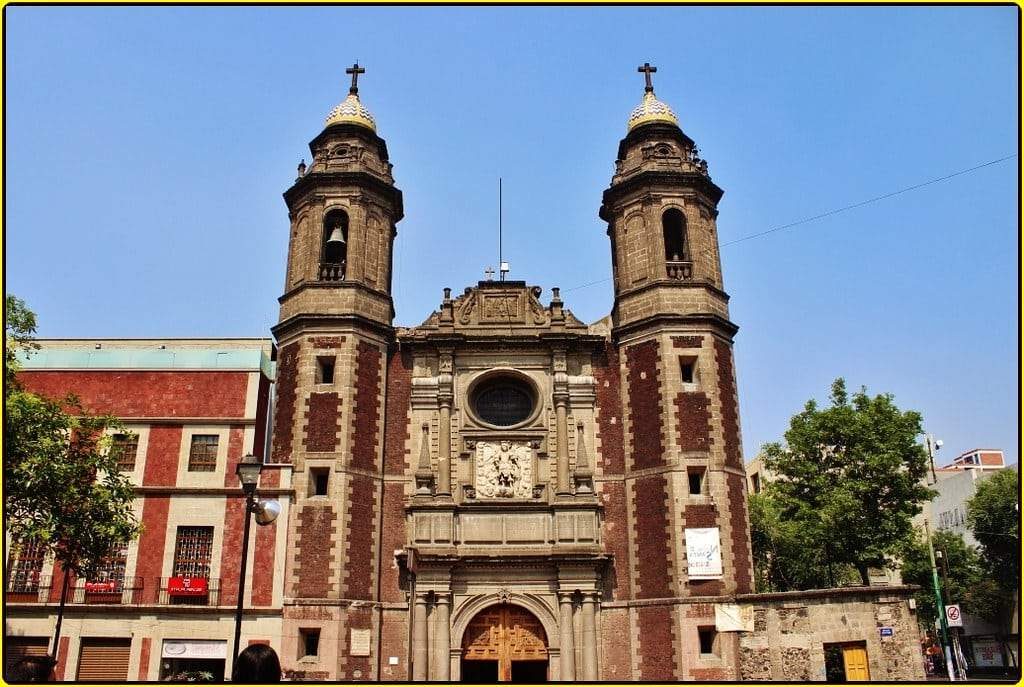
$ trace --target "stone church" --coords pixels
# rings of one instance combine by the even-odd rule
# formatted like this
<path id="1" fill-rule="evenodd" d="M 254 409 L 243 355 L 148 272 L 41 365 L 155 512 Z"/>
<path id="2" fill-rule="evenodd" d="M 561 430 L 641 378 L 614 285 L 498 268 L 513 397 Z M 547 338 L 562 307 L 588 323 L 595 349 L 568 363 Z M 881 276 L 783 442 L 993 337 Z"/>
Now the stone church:
<path id="1" fill-rule="evenodd" d="M 286 671 L 295 679 L 485 681 L 814 679 L 825 660 L 821 639 L 801 639 L 793 654 L 777 646 L 779 634 L 799 637 L 816 602 L 803 597 L 792 614 L 783 595 L 755 595 L 732 345 L 737 328 L 730 319 L 718 246 L 717 205 L 723 194 L 670 107 L 655 97 L 649 65 L 640 68 L 647 84 L 615 154 L 615 170 L 597 211 L 606 224 L 614 297 L 608 316 L 590 325 L 577 319 L 555 288 L 545 303 L 543 286 L 508 280 L 484 280 L 457 292 L 445 287 L 438 306 L 417 327 L 395 327 L 391 289 L 394 245 L 404 210 L 384 139 L 359 96 L 355 64 L 349 93 L 310 144 L 312 159 L 284 195 L 290 220 L 286 281 L 280 303 L 275 419 L 268 463 L 291 465 L 295 499 L 289 512 L 280 654 Z M 891 588 L 890 597 L 843 597 L 850 609 L 861 603 L 869 661 L 877 678 L 901 679 L 888 666 L 906 663 L 880 644 L 874 624 L 883 601 L 908 620 L 907 592 Z M 815 669 L 778 667 L 805 659 Z"/>

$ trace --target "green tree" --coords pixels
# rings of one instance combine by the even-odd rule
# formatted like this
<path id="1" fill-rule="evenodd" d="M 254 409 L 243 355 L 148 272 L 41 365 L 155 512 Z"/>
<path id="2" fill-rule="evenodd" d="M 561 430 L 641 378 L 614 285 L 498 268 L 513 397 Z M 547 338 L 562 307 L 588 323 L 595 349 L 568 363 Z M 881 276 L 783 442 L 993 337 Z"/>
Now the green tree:
<path id="1" fill-rule="evenodd" d="M 847 565 L 856 570 L 863 584 L 869 584 L 868 568 L 887 566 L 913 537 L 912 518 L 934 493 L 921 483 L 927 468 L 926 452 L 916 441 L 921 431 L 921 416 L 916 412 L 897 409 L 890 394 L 868 396 L 865 388 L 849 396 L 843 378 L 833 382 L 829 407 L 820 410 L 814 400 L 808 401 L 803 411 L 792 418 L 783 445 L 775 442 L 762 448 L 766 467 L 778 477 L 772 488 L 783 522 L 798 529 L 806 548 L 801 555 L 818 560 L 830 587 L 840 580 Z"/>
<path id="2" fill-rule="evenodd" d="M 141 529 L 133 510 L 134 488 L 128 475 L 118 470 L 116 457 L 109 451 L 110 433 L 123 429 L 113 417 L 90 415 L 73 395 L 59 400 L 48 399 L 25 390 L 17 379 L 19 351 L 31 353 L 34 349 L 35 316 L 19 298 L 6 297 L 4 416 L 4 510 L 8 532 L 14 542 L 36 542 L 72 575 L 88 578 L 106 558 L 136 537 Z M 57 625 L 59 630 L 70 575 L 66 575 Z"/>
<path id="3" fill-rule="evenodd" d="M 967 503 L 967 522 L 980 546 L 984 563 L 985 576 L 999 589 L 999 601 L 991 618 L 1008 634 L 1021 582 L 1020 571 L 1019 500 L 1020 485 L 1019 473 L 1015 470 L 1002 470 L 978 483 L 976 493 Z"/>

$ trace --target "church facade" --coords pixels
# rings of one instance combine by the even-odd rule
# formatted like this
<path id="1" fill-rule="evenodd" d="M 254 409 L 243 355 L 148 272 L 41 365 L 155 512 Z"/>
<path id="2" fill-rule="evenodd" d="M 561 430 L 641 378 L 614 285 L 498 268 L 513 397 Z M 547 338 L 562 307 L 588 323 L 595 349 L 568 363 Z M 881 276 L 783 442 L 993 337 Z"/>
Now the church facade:
<path id="1" fill-rule="evenodd" d="M 290 520 L 283 611 L 283 657 L 296 677 L 403 680 L 529 680 L 738 679 L 739 634 L 716 631 L 715 604 L 754 591 L 732 343 L 737 328 L 730 320 L 718 249 L 716 205 L 723 194 L 669 107 L 655 98 L 646 66 L 647 87 L 616 153 L 614 175 L 600 202 L 600 217 L 606 222 L 615 297 L 610 316 L 589 326 L 575 318 L 555 288 L 545 304 L 540 287 L 517 281 L 482 281 L 456 294 L 445 288 L 438 307 L 418 327 L 394 327 L 390 288 L 393 249 L 404 210 L 384 141 L 358 95 L 356 65 L 349 94 L 310 145 L 313 160 L 285 194 L 291 223 L 286 283 L 275 333 L 278 343 L 277 408 L 270 462 L 292 464 L 296 494 Z"/>

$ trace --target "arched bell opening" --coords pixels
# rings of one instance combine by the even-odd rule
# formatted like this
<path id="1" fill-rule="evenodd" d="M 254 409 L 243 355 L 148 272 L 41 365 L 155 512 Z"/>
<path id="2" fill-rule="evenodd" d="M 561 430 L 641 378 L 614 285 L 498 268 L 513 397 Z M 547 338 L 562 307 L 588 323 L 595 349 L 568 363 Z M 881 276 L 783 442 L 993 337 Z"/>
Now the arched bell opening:
<path id="1" fill-rule="evenodd" d="M 678 208 L 670 208 L 662 214 L 662 224 L 667 276 L 674 279 L 689 279 L 691 275 L 691 266 L 685 216 Z"/>
<path id="2" fill-rule="evenodd" d="M 332 209 L 324 216 L 321 249 L 321 279 L 328 280 L 342 280 L 344 277 L 347 255 L 349 220 L 347 214 L 341 209 Z"/>
<path id="3" fill-rule="evenodd" d="M 498 682 L 517 682 L 534 683 L 547 681 L 549 673 L 549 657 L 547 636 L 542 623 L 534 614 L 524 608 L 511 604 L 498 604 L 483 609 L 470 621 L 463 635 L 461 666 L 461 681 L 475 683 Z"/>

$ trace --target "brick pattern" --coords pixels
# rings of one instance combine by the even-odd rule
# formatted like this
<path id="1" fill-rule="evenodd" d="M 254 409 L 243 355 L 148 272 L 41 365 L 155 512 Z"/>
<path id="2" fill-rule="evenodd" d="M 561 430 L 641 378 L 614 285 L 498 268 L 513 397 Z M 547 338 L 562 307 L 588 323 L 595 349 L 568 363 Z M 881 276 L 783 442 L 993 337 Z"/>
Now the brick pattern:
<path id="1" fill-rule="evenodd" d="M 695 336 L 675 336 L 671 338 L 674 348 L 702 348 L 703 337 L 698 335 Z"/>
<path id="2" fill-rule="evenodd" d="M 273 602 L 273 587 L 275 564 L 277 533 L 277 521 L 269 525 L 256 527 L 255 540 L 252 553 L 251 594 L 251 606 L 270 606 Z"/>
<path id="3" fill-rule="evenodd" d="M 140 520 L 145 524 L 138 542 L 138 555 L 135 574 L 145 580 L 143 600 L 150 603 L 156 602 L 158 590 L 154 579 L 166 575 L 162 568 L 166 540 L 169 509 L 169 496 L 146 496 L 144 501 Z"/>
<path id="4" fill-rule="evenodd" d="M 736 593 L 753 593 L 753 567 L 748 535 L 749 529 L 746 508 L 745 479 L 743 475 L 728 473 L 726 478 L 731 529 L 731 537 L 733 576 L 736 584 Z"/>
<path id="5" fill-rule="evenodd" d="M 604 517 L 602 522 L 604 551 L 612 556 L 612 574 L 606 582 L 603 592 L 606 600 L 626 599 L 631 597 L 629 566 L 629 551 L 628 524 L 625 483 L 620 480 L 602 482 L 600 488 L 600 497 L 604 512 Z"/>
<path id="6" fill-rule="evenodd" d="M 386 428 L 384 442 L 385 475 L 403 476 L 409 468 L 407 442 L 409 438 L 409 419 L 412 383 L 412 360 L 408 350 L 403 350 L 391 355 L 388 361 L 387 382 L 387 390 L 385 406 Z"/>
<path id="7" fill-rule="evenodd" d="M 405 593 L 399 584 L 399 569 L 391 552 L 404 548 L 406 544 L 406 525 L 404 507 L 405 488 L 402 482 L 384 482 L 383 499 L 383 531 L 381 535 L 381 552 L 386 557 L 381 568 L 381 583 L 382 597 L 380 601 L 402 603 L 406 598 Z"/>
<path id="8" fill-rule="evenodd" d="M 724 667 L 713 667 L 711 668 L 690 668 L 689 672 L 691 681 L 702 682 L 718 682 L 730 680 L 730 671 Z"/>
<path id="9" fill-rule="evenodd" d="M 639 680 L 664 682 L 676 680 L 676 656 L 675 625 L 671 607 L 663 606 L 637 608 L 639 632 L 638 658 L 640 671 Z"/>
<path id="10" fill-rule="evenodd" d="M 244 446 L 244 425 L 232 425 L 229 430 L 227 459 L 224 480 L 225 487 L 234 488 L 239 488 L 240 484 L 236 472 L 237 466 L 243 454 Z M 266 486 L 262 479 L 261 486 Z"/>
<path id="11" fill-rule="evenodd" d="M 259 377 L 256 413 L 256 423 L 254 428 L 253 453 L 265 461 L 269 461 L 270 457 L 264 455 L 266 447 L 267 433 L 267 422 L 269 410 L 269 394 L 270 380 L 261 374 Z"/>
<path id="12" fill-rule="evenodd" d="M 323 393 L 311 393 L 307 399 L 306 424 L 303 443 L 306 450 L 312 452 L 332 452 L 336 450 L 338 441 L 338 434 L 341 428 L 341 402 L 340 395 L 335 392 L 325 392 Z"/>
<path id="13" fill-rule="evenodd" d="M 334 534 L 337 517 L 333 506 L 317 504 L 303 506 L 297 516 L 297 536 L 293 546 L 295 557 L 293 595 L 300 598 L 325 598 L 329 596 L 333 586 L 330 581 L 333 557 L 332 552 L 332 538 Z"/>
<path id="14" fill-rule="evenodd" d="M 353 429 L 351 444 L 352 466 L 367 470 L 376 470 L 379 427 L 380 423 L 381 363 L 381 352 L 376 346 L 360 340 L 357 345 L 355 391 L 355 406 L 352 419 Z"/>
<path id="15" fill-rule="evenodd" d="M 677 445 L 681 451 L 696 451 L 707 450 L 712 443 L 711 428 L 710 402 L 706 393 L 702 392 L 681 392 L 676 394 L 675 401 L 677 432 Z"/>
<path id="16" fill-rule="evenodd" d="M 176 481 L 183 429 L 182 425 L 162 425 L 150 427 L 146 451 L 146 461 L 143 474 L 143 486 L 174 486 Z"/>
<path id="17" fill-rule="evenodd" d="M 314 336 L 309 339 L 311 346 L 316 349 L 337 349 L 342 347 L 346 339 L 346 336 Z"/>
<path id="18" fill-rule="evenodd" d="M 382 643 L 379 649 L 379 655 L 386 657 L 392 656 L 405 657 L 409 655 L 409 635 L 408 631 L 409 613 L 405 609 L 397 611 L 384 610 L 383 615 Z M 408 681 L 407 662 L 401 659 L 397 665 L 392 666 L 385 660 L 381 668 L 382 674 L 380 680 L 385 681 Z"/>
<path id="19" fill-rule="evenodd" d="M 374 557 L 376 526 L 377 486 L 378 480 L 358 474 L 352 474 L 349 489 L 344 561 L 345 573 L 345 598 L 350 599 L 373 600 Z"/>
<path id="20" fill-rule="evenodd" d="M 718 388 L 721 405 L 722 426 L 724 439 L 725 465 L 741 469 L 744 467 L 741 452 L 738 415 L 738 405 L 734 374 L 732 353 L 730 345 L 723 341 L 716 339 L 714 343 L 718 375 Z"/>
<path id="21" fill-rule="evenodd" d="M 64 398 L 71 389 L 77 395 L 85 408 L 92 413 L 108 413 L 122 418 L 145 417 L 191 417 L 244 418 L 248 376 L 247 372 L 120 371 L 24 370 L 17 376 L 27 390 L 51 398 Z"/>
<path id="22" fill-rule="evenodd" d="M 150 656 L 152 639 L 148 637 L 143 637 L 141 641 L 139 662 L 137 676 L 138 681 L 143 682 L 148 680 Z"/>
<path id="23" fill-rule="evenodd" d="M 632 469 L 636 470 L 646 468 L 663 466 L 665 462 L 661 412 L 663 407 L 658 368 L 659 346 L 657 340 L 650 340 L 626 348 L 627 381 L 632 453 Z"/>
<path id="24" fill-rule="evenodd" d="M 339 680 L 368 680 L 372 678 L 371 673 L 372 669 L 371 658 L 376 655 L 373 644 L 375 645 L 371 609 L 350 607 L 341 626 L 342 634 L 340 640 Z M 352 629 L 371 629 L 371 656 L 349 656 L 350 634 Z"/>
<path id="25" fill-rule="evenodd" d="M 222 541 L 220 575 L 222 580 L 235 582 L 225 584 L 220 593 L 220 604 L 232 606 L 237 604 L 238 591 L 237 586 L 240 571 L 243 527 L 246 514 L 246 505 L 244 496 L 226 498 Z M 250 569 L 255 573 L 255 565 Z"/>
<path id="26" fill-rule="evenodd" d="M 277 382 L 276 415 L 273 434 L 272 463 L 292 463 L 293 429 L 297 396 L 298 359 L 300 346 L 299 342 L 294 342 L 280 348 L 277 369 Z"/>
<path id="27" fill-rule="evenodd" d="M 618 349 L 610 345 L 593 355 L 592 362 L 596 385 L 597 438 L 600 443 L 599 464 L 603 474 L 622 474 L 625 469 L 625 453 L 623 436 L 621 384 Z"/>
<path id="28" fill-rule="evenodd" d="M 619 682 L 630 681 L 634 679 L 631 668 L 633 653 L 630 639 L 631 633 L 625 630 L 630 627 L 629 608 L 603 608 L 601 612 L 599 647 L 600 656 L 599 663 L 600 672 L 599 680 L 607 682 Z"/>
<path id="29" fill-rule="evenodd" d="M 58 682 L 64 681 L 66 678 L 70 680 L 71 676 L 69 672 L 67 663 L 70 637 L 66 636 L 60 637 L 56 659 L 55 674 Z"/>
<path id="30" fill-rule="evenodd" d="M 637 571 L 637 587 L 635 591 L 635 599 L 672 597 L 672 571 L 671 552 L 668 535 L 668 485 L 663 473 L 637 478 L 632 484 L 632 499 L 635 509 L 634 519 Z"/>

